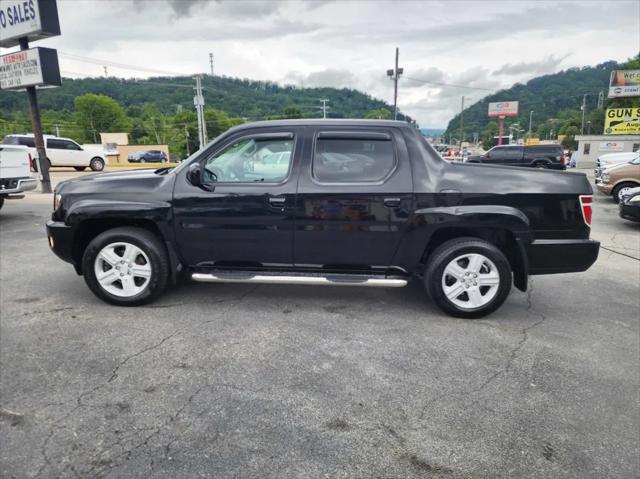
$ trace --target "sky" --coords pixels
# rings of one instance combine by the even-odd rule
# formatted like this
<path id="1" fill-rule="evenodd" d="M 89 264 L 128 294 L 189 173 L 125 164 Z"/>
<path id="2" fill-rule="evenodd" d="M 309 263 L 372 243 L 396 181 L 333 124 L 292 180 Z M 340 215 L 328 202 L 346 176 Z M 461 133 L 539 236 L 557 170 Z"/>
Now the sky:
<path id="1" fill-rule="evenodd" d="M 640 51 L 640 1 L 611 0 L 551 1 L 389 1 L 377 0 L 363 1 L 143 0 L 58 0 L 62 36 L 38 42 L 38 46 L 58 48 L 63 76 L 75 77 L 105 75 L 101 64 L 109 61 L 108 76 L 145 78 L 165 73 L 187 75 L 209 71 L 209 53 L 213 52 L 215 74 L 305 86 L 325 86 L 355 88 L 392 104 L 394 84 L 385 74 L 393 66 L 396 46 L 400 49 L 400 65 L 405 71 L 399 82 L 399 109 L 416 119 L 422 127 L 444 127 L 459 110 L 463 94 L 468 105 L 497 90 L 549 73 L 610 60 L 623 61 Z M 340 105 L 329 104 L 334 111 L 340 111 Z"/>

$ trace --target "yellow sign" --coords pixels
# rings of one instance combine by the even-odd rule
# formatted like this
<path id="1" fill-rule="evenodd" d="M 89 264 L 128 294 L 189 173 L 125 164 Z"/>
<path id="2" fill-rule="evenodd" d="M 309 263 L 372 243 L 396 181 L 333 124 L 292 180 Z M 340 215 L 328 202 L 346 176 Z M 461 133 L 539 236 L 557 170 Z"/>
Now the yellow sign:
<path id="1" fill-rule="evenodd" d="M 632 134 L 640 134 L 640 107 L 629 107 L 627 108 L 621 108 L 607 109 L 605 115 L 605 119 L 604 134 L 608 135 L 623 134 L 621 135 Z"/>
<path id="2" fill-rule="evenodd" d="M 535 145 L 540 144 L 540 138 L 532 138 L 534 137 L 525 139 L 525 145 Z"/>

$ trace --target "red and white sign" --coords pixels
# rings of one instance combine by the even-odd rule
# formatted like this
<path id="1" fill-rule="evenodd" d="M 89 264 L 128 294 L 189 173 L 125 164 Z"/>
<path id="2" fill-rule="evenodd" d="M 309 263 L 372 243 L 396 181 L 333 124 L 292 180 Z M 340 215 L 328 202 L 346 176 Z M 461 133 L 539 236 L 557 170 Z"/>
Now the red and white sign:
<path id="1" fill-rule="evenodd" d="M 4 55 L 0 56 L 0 90 L 21 89 L 32 86 L 59 86 L 61 83 L 60 74 L 56 50 L 41 47 L 26 50 L 22 50 Z"/>
<path id="2" fill-rule="evenodd" d="M 495 102 L 489 103 L 488 112 L 488 117 L 509 117 L 518 115 L 518 101 L 510 101 L 506 102 Z"/>

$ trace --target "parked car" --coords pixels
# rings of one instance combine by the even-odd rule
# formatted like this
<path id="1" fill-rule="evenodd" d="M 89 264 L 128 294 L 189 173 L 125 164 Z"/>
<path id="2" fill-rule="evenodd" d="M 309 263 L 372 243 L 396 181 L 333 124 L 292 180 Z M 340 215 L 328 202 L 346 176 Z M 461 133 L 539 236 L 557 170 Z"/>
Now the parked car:
<path id="1" fill-rule="evenodd" d="M 562 147 L 557 144 L 543 145 L 505 145 L 495 146 L 482 155 L 476 155 L 468 157 L 466 162 L 471 163 L 477 163 L 512 166 L 520 166 L 545 169 L 565 170 L 567 162 Z"/>
<path id="2" fill-rule="evenodd" d="M 621 196 L 621 200 L 619 204 L 619 214 L 621 218 L 637 222 L 640 222 L 640 187 L 632 188 L 624 192 Z"/>
<path id="3" fill-rule="evenodd" d="M 5 199 L 22 198 L 21 193 L 35 189 L 37 185 L 37 180 L 32 176 L 33 160 L 25 146 L 0 144 L 0 209 L 3 206 Z"/>
<path id="4" fill-rule="evenodd" d="M 592 189 L 586 175 L 445 162 L 416 129 L 402 122 L 374 120 L 285 120 L 245 124 L 232 128 L 176 168 L 109 173 L 73 179 L 56 185 L 53 217 L 47 224 L 47 234 L 54 253 L 75 267 L 93 293 L 108 303 L 129 306 L 144 304 L 158 297 L 168 284 L 186 276 L 201 282 L 217 282 L 400 287 L 419 277 L 433 301 L 450 315 L 471 318 L 487 315 L 504 303 L 512 285 L 526 291 L 529 275 L 586 271 L 597 258 L 600 243 L 590 239 Z M 275 152 L 285 152 L 267 169 L 254 168 L 260 160 Z"/>
<path id="5" fill-rule="evenodd" d="M 631 189 L 640 186 L 640 157 L 637 157 L 629 163 L 619 164 L 605 170 L 597 182 L 596 186 L 602 192 L 613 197 L 614 201 L 619 202 L 626 193 Z"/>
<path id="6" fill-rule="evenodd" d="M 80 145 L 72 139 L 59 137 L 44 134 L 45 146 L 48 160 L 51 167 L 72 167 L 78 171 L 83 171 L 88 167 L 95 171 L 102 171 L 108 163 L 103 149 L 94 146 Z M 35 146 L 34 138 L 32 134 L 12 134 L 4 137 L 2 144 L 15 145 L 22 145 L 27 147 L 32 157 L 37 158 L 37 152 Z"/>
<path id="7" fill-rule="evenodd" d="M 599 156 L 596 161 L 595 176 L 596 182 L 600 177 L 605 170 L 610 168 L 619 164 L 628 163 L 640 156 L 640 152 L 636 151 L 637 152 L 632 152 L 612 153 Z"/>
<path id="8" fill-rule="evenodd" d="M 147 150 L 145 151 L 135 152 L 135 153 L 128 155 L 128 162 L 133 163 L 161 162 L 167 162 L 167 155 L 163 151 L 157 150 Z"/>

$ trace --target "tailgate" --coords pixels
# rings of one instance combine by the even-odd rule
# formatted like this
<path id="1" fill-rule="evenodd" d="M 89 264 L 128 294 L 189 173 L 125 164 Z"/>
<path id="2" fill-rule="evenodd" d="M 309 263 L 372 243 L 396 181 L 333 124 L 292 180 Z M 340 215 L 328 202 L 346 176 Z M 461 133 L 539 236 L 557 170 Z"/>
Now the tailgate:
<path id="1" fill-rule="evenodd" d="M 10 145 L 0 144 L 0 178 L 4 179 L 9 178 L 26 178 L 31 176 L 30 170 L 29 153 L 27 147 L 19 145 Z"/>

